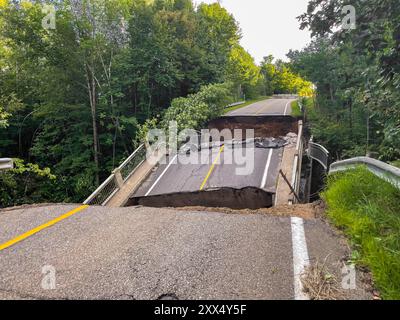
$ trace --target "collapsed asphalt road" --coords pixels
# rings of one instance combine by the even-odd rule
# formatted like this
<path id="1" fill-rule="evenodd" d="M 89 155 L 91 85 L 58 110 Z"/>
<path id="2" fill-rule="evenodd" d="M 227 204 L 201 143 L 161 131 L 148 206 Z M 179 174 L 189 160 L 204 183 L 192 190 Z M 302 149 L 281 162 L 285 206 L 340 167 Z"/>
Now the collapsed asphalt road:
<path id="1" fill-rule="evenodd" d="M 253 215 L 190 211 L 186 212 L 166 209 L 142 208 L 119 208 L 89 207 L 0 251 L 0 299 L 157 299 L 166 295 L 181 299 L 295 299 L 294 256 L 292 218 L 280 217 L 257 214 Z M 0 212 L 0 244 L 18 236 L 77 207 L 61 205 L 21 209 Z M 319 220 L 311 219 L 304 222 L 310 262 L 327 257 L 337 262 L 346 254 L 346 248 L 335 233 Z M 360 290 L 353 292 L 356 298 L 366 297 Z M 49 286 L 49 278 L 54 275 L 54 287 Z M 339 263 L 334 270 L 341 270 Z"/>
<path id="2" fill-rule="evenodd" d="M 227 130 L 231 132 L 231 136 L 235 137 L 235 131 L 239 129 L 242 133 L 242 138 L 246 140 L 246 130 L 251 129 L 254 133 L 253 138 L 264 139 L 258 146 L 246 147 L 242 150 L 237 151 L 230 141 L 225 141 L 212 148 L 203 148 L 199 150 L 192 150 L 189 155 L 183 152 L 165 158 L 164 162 L 156 168 L 153 172 L 130 197 L 126 205 L 138 205 L 164 207 L 197 206 L 240 208 L 254 208 L 271 207 L 274 203 L 278 177 L 281 166 L 285 145 L 273 146 L 273 140 L 296 136 L 298 129 L 297 120 L 289 116 L 283 116 L 291 113 L 290 103 L 294 100 L 282 99 L 270 99 L 244 107 L 212 121 L 208 125 L 209 130 L 216 129 L 221 133 Z M 240 153 L 245 153 L 246 157 L 241 156 Z M 192 163 L 189 158 L 196 160 Z M 260 147 L 263 143 L 266 147 Z"/>
<path id="3" fill-rule="evenodd" d="M 347 246 L 325 222 L 317 219 L 304 220 L 296 217 L 296 209 L 286 216 L 277 208 L 278 215 L 267 215 L 261 212 L 232 214 L 222 208 L 217 212 L 189 209 L 185 211 L 175 209 L 135 207 L 118 208 L 94 207 L 75 205 L 51 205 L 0 211 L 0 299 L 159 299 L 167 296 L 179 299 L 302 299 L 307 297 L 301 289 L 300 276 L 306 265 L 316 261 L 329 261 L 332 273 L 341 276 L 343 258 L 348 254 Z M 274 192 L 274 179 L 281 155 L 279 148 L 255 148 L 256 171 L 241 180 L 233 179 L 232 173 L 237 167 L 219 166 L 196 167 L 187 171 L 166 165 L 159 168 L 141 190 L 144 195 L 183 190 L 207 190 L 226 185 L 233 187 L 244 186 L 255 186 L 264 192 Z M 270 132 L 278 133 L 292 131 L 294 124 L 278 118 L 279 126 L 260 126 L 256 131 L 267 137 Z M 352 298 L 370 298 L 360 285 L 347 295 Z M 220 154 L 227 150 L 221 146 L 210 154 Z M 226 119 L 222 119 L 216 126 L 226 123 Z"/>
<path id="4" fill-rule="evenodd" d="M 190 155 L 182 153 L 168 159 L 165 164 L 160 165 L 148 178 L 134 194 L 131 202 L 127 205 L 139 204 L 155 206 L 182 206 L 209 204 L 214 201 L 214 206 L 226 206 L 240 208 L 258 208 L 272 205 L 272 195 L 269 202 L 265 202 L 266 198 L 276 192 L 276 183 L 281 162 L 284 145 L 270 148 L 259 145 L 243 149 L 237 149 L 231 144 L 226 144 L 213 148 L 207 148 L 195 153 L 194 164 L 187 164 Z M 238 195 L 234 193 L 229 197 L 230 192 L 226 192 L 225 196 L 209 194 L 202 200 L 203 191 L 215 191 L 224 189 L 241 190 L 246 189 L 250 193 L 249 189 L 259 190 L 265 193 L 243 202 Z M 153 198 L 165 194 L 162 201 Z M 240 155 L 240 165 L 235 159 Z M 185 199 L 176 200 L 178 196 Z M 200 160 L 207 159 L 206 163 Z"/>

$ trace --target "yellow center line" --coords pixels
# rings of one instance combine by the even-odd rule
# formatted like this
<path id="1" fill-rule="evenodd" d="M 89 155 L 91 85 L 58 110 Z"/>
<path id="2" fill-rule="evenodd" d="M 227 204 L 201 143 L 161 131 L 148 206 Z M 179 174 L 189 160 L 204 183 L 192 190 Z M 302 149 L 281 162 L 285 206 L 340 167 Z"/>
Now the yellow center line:
<path id="1" fill-rule="evenodd" d="M 223 145 L 220 149 L 218 154 L 206 176 L 200 188 L 200 190 L 201 192 L 204 188 L 211 175 L 214 170 L 215 166 L 219 160 L 221 155 L 224 150 L 225 145 Z"/>
<path id="2" fill-rule="evenodd" d="M 55 219 L 48 222 L 29 231 L 21 235 L 2 244 L 0 244 L 0 251 L 1 251 L 14 245 L 24 240 L 45 229 L 50 227 L 63 220 L 68 218 L 73 215 L 89 207 L 88 205 L 83 205 Z"/>
<path id="3" fill-rule="evenodd" d="M 263 109 L 262 107 L 261 109 L 256 112 L 256 113 L 254 114 L 259 115 Z"/>

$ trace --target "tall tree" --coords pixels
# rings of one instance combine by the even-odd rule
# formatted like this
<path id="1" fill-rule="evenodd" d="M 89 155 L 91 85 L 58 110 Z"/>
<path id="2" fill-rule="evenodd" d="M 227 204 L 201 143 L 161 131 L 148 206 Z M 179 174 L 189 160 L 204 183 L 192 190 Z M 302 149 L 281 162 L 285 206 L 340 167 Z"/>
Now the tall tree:
<path id="1" fill-rule="evenodd" d="M 227 69 L 226 78 L 234 83 L 238 89 L 238 99 L 243 91 L 247 96 L 251 96 L 253 93 L 251 89 L 256 86 L 260 78 L 260 69 L 255 63 L 254 59 L 243 47 L 238 44 L 236 44 L 231 51 L 230 55 Z"/>
<path id="2" fill-rule="evenodd" d="M 367 137 L 372 132 L 383 133 L 383 139 L 376 139 L 373 144 L 367 143 L 368 147 L 376 148 L 382 159 L 389 160 L 400 157 L 400 144 L 395 141 L 400 141 L 400 55 L 400 3 L 395 0 L 355 0 L 351 1 L 337 0 L 333 1 L 321 0 L 311 0 L 307 12 L 299 17 L 302 28 L 309 28 L 315 38 L 322 38 L 302 54 L 291 57 L 295 60 L 302 60 L 309 59 L 313 61 L 315 72 L 310 73 L 304 63 L 300 63 L 309 75 L 315 78 L 319 78 L 323 85 L 318 85 L 318 92 L 321 97 L 326 96 L 336 103 L 333 111 L 340 117 L 340 110 L 344 107 L 349 115 L 349 127 L 353 127 L 354 108 L 359 104 L 364 108 L 362 117 L 368 119 Z M 356 10 L 356 29 L 343 28 L 343 20 L 346 15 L 341 13 L 344 6 L 349 4 L 354 6 Z M 327 71 L 329 75 L 325 80 L 316 73 Z M 372 122 L 376 126 L 373 130 L 368 128 Z M 325 94 L 325 86 L 329 87 L 329 95 Z M 315 66 L 317 60 L 326 62 Z"/>

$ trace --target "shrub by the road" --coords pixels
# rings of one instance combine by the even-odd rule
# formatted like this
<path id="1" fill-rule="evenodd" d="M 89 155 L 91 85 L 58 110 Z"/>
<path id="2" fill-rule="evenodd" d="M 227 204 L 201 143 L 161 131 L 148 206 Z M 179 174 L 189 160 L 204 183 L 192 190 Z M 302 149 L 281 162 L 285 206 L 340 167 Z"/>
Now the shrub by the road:
<path id="1" fill-rule="evenodd" d="M 233 101 L 232 90 L 232 85 L 229 83 L 225 83 L 221 84 L 215 84 L 203 86 L 198 93 L 189 95 L 188 97 L 182 98 L 177 98 L 172 101 L 171 105 L 166 111 L 162 121 L 165 127 L 167 127 L 170 121 L 176 121 L 178 124 L 178 129 L 181 130 L 187 128 L 194 129 L 198 129 L 207 123 L 210 119 L 215 118 L 223 114 L 224 108 L 226 106 Z"/>
<path id="2" fill-rule="evenodd" d="M 54 191 L 57 190 L 57 184 L 56 177 L 51 172 L 49 168 L 40 169 L 37 164 L 26 163 L 20 159 L 14 159 L 15 168 L 5 172 L 0 172 L 0 208 L 19 205 L 36 203 L 48 201 L 48 202 L 53 201 L 55 202 L 59 200 L 54 195 Z"/>
<path id="3" fill-rule="evenodd" d="M 146 140 L 149 130 L 157 128 L 166 130 L 167 133 L 170 121 L 176 121 L 179 131 L 186 129 L 192 129 L 199 130 L 211 119 L 219 117 L 224 113 L 225 107 L 234 101 L 232 93 L 232 84 L 228 82 L 226 83 L 214 84 L 203 86 L 197 93 L 184 97 L 173 99 L 170 106 L 161 117 L 149 119 L 143 124 L 139 126 L 139 132 L 137 138 L 137 143 L 141 143 Z"/>

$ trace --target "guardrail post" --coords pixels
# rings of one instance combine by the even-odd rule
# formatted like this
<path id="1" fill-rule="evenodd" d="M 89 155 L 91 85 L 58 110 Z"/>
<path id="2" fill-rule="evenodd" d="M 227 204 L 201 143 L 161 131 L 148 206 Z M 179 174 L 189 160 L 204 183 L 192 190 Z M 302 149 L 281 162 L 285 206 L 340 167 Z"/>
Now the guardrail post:
<path id="1" fill-rule="evenodd" d="M 121 169 L 119 168 L 115 169 L 112 173 L 114 174 L 114 178 L 116 183 L 119 189 L 120 188 L 121 190 L 122 186 L 123 188 L 124 182 L 121 172 Z"/>

